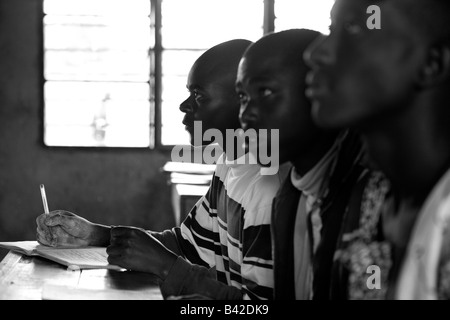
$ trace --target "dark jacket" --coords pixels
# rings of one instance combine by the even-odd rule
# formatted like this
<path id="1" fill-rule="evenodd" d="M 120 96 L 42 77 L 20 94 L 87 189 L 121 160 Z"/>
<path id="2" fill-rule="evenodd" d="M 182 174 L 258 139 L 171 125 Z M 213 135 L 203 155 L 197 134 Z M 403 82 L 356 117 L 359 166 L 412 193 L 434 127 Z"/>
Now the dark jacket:
<path id="1" fill-rule="evenodd" d="M 334 254 L 342 226 L 342 221 L 353 189 L 357 182 L 362 176 L 366 168 L 363 164 L 362 144 L 359 135 L 349 132 L 339 147 L 336 165 L 332 175 L 329 180 L 328 191 L 321 204 L 320 211 L 322 222 L 321 239 L 316 252 L 312 259 L 314 280 L 313 281 L 313 299 L 330 299 L 331 275 Z M 295 299 L 295 292 L 293 243 L 295 220 L 301 192 L 292 185 L 290 176 L 287 177 L 273 201 L 272 220 L 272 233 L 274 264 L 274 279 L 275 283 L 274 294 L 274 299 L 281 300 L 290 300 Z M 312 226 L 308 226 L 309 231 Z"/>

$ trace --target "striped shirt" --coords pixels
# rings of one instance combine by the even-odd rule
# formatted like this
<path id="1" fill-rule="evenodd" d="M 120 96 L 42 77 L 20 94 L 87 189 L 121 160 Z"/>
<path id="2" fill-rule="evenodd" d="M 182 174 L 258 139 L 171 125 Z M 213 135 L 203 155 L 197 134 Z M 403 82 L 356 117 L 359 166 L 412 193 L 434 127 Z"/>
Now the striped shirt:
<path id="1" fill-rule="evenodd" d="M 179 247 L 185 259 L 191 263 L 215 270 L 215 276 L 217 281 L 240 290 L 243 299 L 272 299 L 274 282 L 270 224 L 272 201 L 288 171 L 289 165 L 280 166 L 279 172 L 275 175 L 260 175 L 261 166 L 253 164 L 239 164 L 225 160 L 223 154 L 217 164 L 208 192 L 197 203 L 192 209 L 180 227 L 173 230 L 177 238 Z M 183 292 L 196 292 L 184 289 Z M 194 286 L 202 285 L 198 283 Z"/>

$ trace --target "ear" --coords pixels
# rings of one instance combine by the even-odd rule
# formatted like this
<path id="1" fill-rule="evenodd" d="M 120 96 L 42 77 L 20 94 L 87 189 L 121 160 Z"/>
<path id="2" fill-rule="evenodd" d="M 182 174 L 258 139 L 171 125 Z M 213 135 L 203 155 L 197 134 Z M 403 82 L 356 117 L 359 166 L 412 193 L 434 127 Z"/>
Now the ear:
<path id="1" fill-rule="evenodd" d="M 429 49 L 426 62 L 421 70 L 419 82 L 419 85 L 423 87 L 433 87 L 441 84 L 449 79 L 450 75 L 450 47 L 446 45 L 441 45 L 437 46 L 434 46 Z"/>

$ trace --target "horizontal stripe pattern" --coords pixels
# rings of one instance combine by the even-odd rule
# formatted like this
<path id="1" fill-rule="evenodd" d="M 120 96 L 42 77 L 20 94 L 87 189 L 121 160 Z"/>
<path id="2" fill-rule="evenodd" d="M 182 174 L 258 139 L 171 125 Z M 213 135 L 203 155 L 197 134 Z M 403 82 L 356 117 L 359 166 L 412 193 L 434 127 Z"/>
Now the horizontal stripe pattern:
<path id="1" fill-rule="evenodd" d="M 271 203 L 288 169 L 281 171 L 278 175 L 262 176 L 258 165 L 231 165 L 219 160 L 208 191 L 205 196 L 200 199 L 182 224 L 177 237 L 185 258 L 190 262 L 216 269 L 216 279 L 226 284 L 238 288 L 242 291 L 244 299 L 273 299 L 273 266 L 270 231 Z"/>

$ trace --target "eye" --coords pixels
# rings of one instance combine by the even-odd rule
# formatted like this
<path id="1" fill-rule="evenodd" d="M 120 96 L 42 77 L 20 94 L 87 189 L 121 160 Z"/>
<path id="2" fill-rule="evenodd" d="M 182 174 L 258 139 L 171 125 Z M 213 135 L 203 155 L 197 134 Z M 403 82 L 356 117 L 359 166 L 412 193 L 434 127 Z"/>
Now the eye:
<path id="1" fill-rule="evenodd" d="M 362 33 L 363 29 L 360 25 L 354 22 L 349 22 L 344 25 L 344 28 L 349 34 L 354 35 L 358 35 Z"/>
<path id="2" fill-rule="evenodd" d="M 273 91 L 271 89 L 267 88 L 262 88 L 260 91 L 262 97 L 267 97 L 273 94 Z"/>
<path id="3" fill-rule="evenodd" d="M 246 104 L 248 100 L 248 96 L 244 93 L 240 91 L 237 91 L 237 94 L 239 98 L 240 103 L 242 104 Z"/>
<path id="4" fill-rule="evenodd" d="M 204 95 L 197 90 L 193 90 L 192 93 L 196 101 L 200 101 L 204 100 Z"/>

